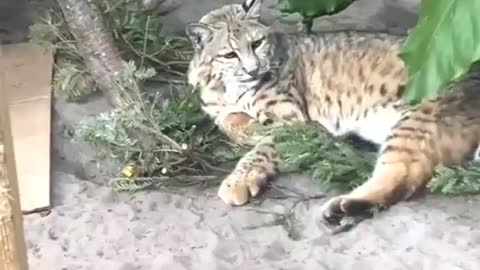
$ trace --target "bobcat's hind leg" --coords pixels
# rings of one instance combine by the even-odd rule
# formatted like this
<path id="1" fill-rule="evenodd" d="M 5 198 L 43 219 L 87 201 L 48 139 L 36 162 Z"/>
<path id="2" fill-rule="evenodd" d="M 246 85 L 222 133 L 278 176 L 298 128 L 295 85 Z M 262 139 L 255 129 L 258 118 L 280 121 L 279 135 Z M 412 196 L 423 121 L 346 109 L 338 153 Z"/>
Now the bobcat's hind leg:
<path id="1" fill-rule="evenodd" d="M 338 224 L 343 217 L 350 216 L 354 216 L 371 215 L 370 210 L 375 207 L 380 207 L 389 206 L 397 202 L 409 199 L 413 195 L 424 188 L 431 176 L 433 171 L 433 167 L 431 163 L 426 160 L 398 160 L 394 157 L 384 157 L 380 158 L 373 174 L 369 180 L 348 194 L 338 196 L 331 199 L 324 204 L 322 208 L 322 215 L 325 220 L 332 224 Z"/>
<path id="2" fill-rule="evenodd" d="M 349 193 L 332 198 L 323 205 L 322 215 L 325 220 L 332 224 L 338 223 L 344 216 L 361 216 L 371 214 L 370 210 L 375 207 L 385 207 L 410 198 L 419 191 L 423 190 L 433 175 L 436 165 L 441 162 L 438 152 L 440 144 L 434 143 L 438 141 L 437 126 L 433 118 L 424 123 L 417 120 L 427 121 L 426 116 L 417 114 L 400 121 L 382 146 L 374 170 L 370 179 Z"/>
<path id="3" fill-rule="evenodd" d="M 393 127 L 392 131 L 381 148 L 373 174 L 369 180 L 348 194 L 336 197 L 327 202 L 323 208 L 323 217 L 331 223 L 338 222 L 342 217 L 363 214 L 373 206 L 388 206 L 400 201 L 408 199 L 419 192 L 425 190 L 426 185 L 433 177 L 435 168 L 439 165 L 457 165 L 471 158 L 478 158 L 480 133 L 480 115 L 477 101 L 462 97 L 452 93 L 425 102 L 403 116 L 401 120 Z"/>

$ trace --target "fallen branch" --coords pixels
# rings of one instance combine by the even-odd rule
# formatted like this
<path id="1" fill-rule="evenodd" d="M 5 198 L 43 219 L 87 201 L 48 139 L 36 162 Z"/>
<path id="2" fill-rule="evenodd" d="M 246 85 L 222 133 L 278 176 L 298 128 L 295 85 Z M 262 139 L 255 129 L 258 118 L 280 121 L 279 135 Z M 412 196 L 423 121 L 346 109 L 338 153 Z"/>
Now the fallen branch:
<path id="1" fill-rule="evenodd" d="M 307 195 L 301 193 L 301 192 L 279 185 L 272 183 L 271 188 L 282 193 L 282 195 L 274 196 L 266 195 L 253 201 L 254 204 L 257 205 L 261 204 L 266 199 L 284 200 L 287 199 L 295 199 L 289 208 L 284 212 L 277 212 L 263 209 L 259 208 L 251 208 L 248 210 L 261 214 L 269 214 L 275 216 L 274 220 L 258 225 L 247 226 L 243 228 L 250 230 L 265 227 L 277 226 L 281 226 L 285 229 L 287 233 L 289 238 L 296 240 L 299 238 L 298 234 L 298 230 L 296 226 L 296 219 L 295 210 L 299 203 L 308 203 L 312 200 L 317 200 L 325 198 L 326 194 L 320 193 L 321 194 Z"/>
<path id="2" fill-rule="evenodd" d="M 120 58 L 119 53 L 113 42 L 112 36 L 105 28 L 102 15 L 92 0 L 57 0 L 63 12 L 67 24 L 71 33 L 75 38 L 78 50 L 85 62 L 87 68 L 94 79 L 98 87 L 104 94 L 112 106 L 117 107 L 122 107 L 121 90 L 122 85 L 120 75 L 125 62 Z"/>

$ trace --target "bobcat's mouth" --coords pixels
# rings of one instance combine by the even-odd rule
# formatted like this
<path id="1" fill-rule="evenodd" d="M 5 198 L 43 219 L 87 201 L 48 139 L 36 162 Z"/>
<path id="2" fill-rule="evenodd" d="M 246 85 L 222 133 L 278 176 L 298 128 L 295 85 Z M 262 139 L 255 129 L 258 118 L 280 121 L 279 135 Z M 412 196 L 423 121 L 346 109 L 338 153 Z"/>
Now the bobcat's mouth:
<path id="1" fill-rule="evenodd" d="M 242 72 L 242 73 L 240 76 L 240 81 L 244 81 L 246 82 L 251 81 L 258 80 L 262 79 L 265 75 L 269 73 L 269 68 L 265 67 L 261 68 L 260 69 L 260 70 L 254 74 L 253 75 L 246 72 Z"/>

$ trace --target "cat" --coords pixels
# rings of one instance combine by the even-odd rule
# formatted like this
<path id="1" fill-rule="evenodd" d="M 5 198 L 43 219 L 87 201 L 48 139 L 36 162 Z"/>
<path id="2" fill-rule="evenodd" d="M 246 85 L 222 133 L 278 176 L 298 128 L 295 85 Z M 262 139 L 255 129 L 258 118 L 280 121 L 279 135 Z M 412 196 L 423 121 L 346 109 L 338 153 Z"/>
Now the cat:
<path id="1" fill-rule="evenodd" d="M 354 134 L 379 146 L 378 158 L 370 179 L 348 193 L 330 198 L 322 207 L 322 216 L 328 223 L 337 224 L 343 217 L 360 215 L 377 206 L 388 206 L 410 198 L 422 191 L 433 175 L 436 166 L 459 164 L 478 155 L 480 139 L 480 76 L 473 74 L 467 79 L 448 85 L 446 91 L 437 97 L 426 100 L 415 106 L 408 106 L 402 99 L 407 83 L 406 67 L 399 55 L 406 37 L 385 33 L 358 31 L 336 31 L 308 34 L 288 34 L 273 30 L 260 19 L 262 0 L 247 0 L 242 4 L 224 6 L 205 15 L 197 22 L 186 25 L 186 33 L 193 45 L 194 53 L 188 72 L 188 82 L 199 90 L 203 109 L 232 140 L 240 144 L 249 144 L 253 147 L 237 164 L 231 174 L 224 179 L 216 194 L 226 203 L 233 205 L 243 205 L 258 193 L 279 171 L 281 164 L 272 138 L 265 137 L 254 144 L 248 142 L 255 130 L 255 124 L 269 125 L 280 121 L 287 124 L 310 122 L 319 123 L 335 136 Z"/>

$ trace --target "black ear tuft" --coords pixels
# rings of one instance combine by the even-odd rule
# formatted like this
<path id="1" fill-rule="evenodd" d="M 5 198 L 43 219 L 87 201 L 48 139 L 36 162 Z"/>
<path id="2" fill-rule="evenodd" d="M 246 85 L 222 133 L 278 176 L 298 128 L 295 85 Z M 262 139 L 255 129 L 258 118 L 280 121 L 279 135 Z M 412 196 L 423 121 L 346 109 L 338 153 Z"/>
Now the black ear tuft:
<path id="1" fill-rule="evenodd" d="M 255 1 L 256 0 L 245 0 L 242 4 L 242 6 L 243 10 L 247 13 L 250 9 L 252 5 Z"/>
<path id="2" fill-rule="evenodd" d="M 262 4 L 262 0 L 245 0 L 242 4 L 242 9 L 246 12 L 247 16 L 252 17 L 259 17 L 260 15 L 260 8 Z"/>

